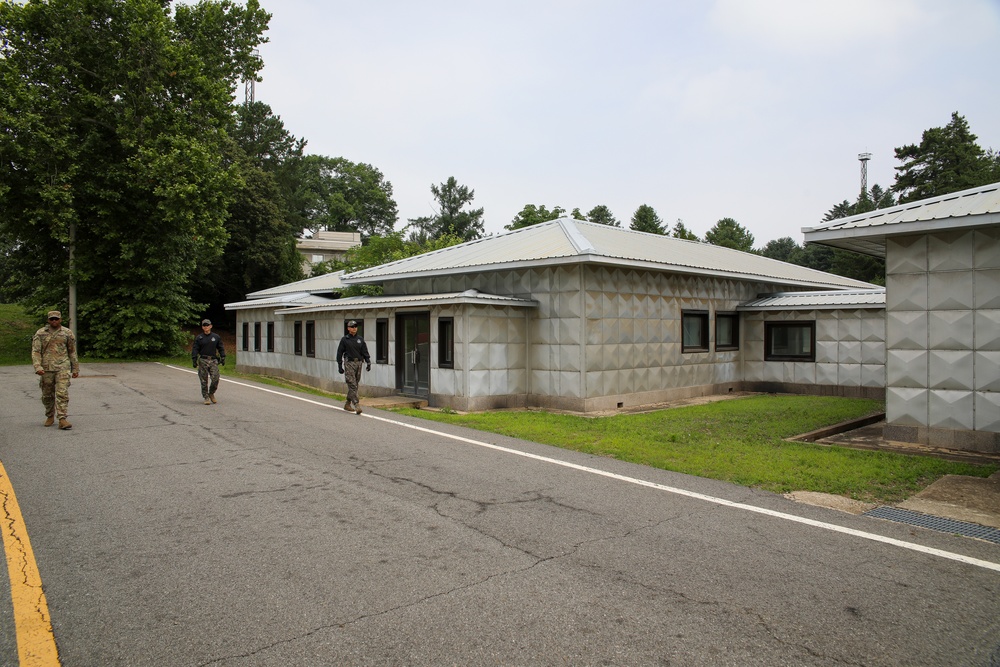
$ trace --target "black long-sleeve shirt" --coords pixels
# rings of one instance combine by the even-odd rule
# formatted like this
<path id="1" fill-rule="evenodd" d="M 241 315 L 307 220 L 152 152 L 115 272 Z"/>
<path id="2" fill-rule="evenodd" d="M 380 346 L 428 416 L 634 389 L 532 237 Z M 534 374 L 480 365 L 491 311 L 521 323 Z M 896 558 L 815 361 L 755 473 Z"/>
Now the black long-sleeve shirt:
<path id="1" fill-rule="evenodd" d="M 217 357 L 224 362 L 226 355 L 223 342 L 220 336 L 214 332 L 209 334 L 201 333 L 197 335 L 192 346 L 192 358 L 195 362 L 200 356 Z"/>
<path id="2" fill-rule="evenodd" d="M 345 335 L 341 340 L 338 346 L 336 357 L 337 365 L 342 365 L 344 359 L 349 360 L 363 360 L 370 365 L 370 358 L 366 343 L 361 336 L 357 335 L 353 336 Z"/>

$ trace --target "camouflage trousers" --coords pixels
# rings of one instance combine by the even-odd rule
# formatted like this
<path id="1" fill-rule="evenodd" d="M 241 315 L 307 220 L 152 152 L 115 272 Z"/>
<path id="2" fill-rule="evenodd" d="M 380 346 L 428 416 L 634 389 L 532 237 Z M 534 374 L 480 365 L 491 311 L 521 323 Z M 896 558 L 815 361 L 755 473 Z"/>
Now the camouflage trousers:
<path id="1" fill-rule="evenodd" d="M 67 371 L 47 371 L 39 378 L 39 386 L 41 390 L 41 397 L 47 417 L 65 418 L 68 413 L 69 389 L 71 382 L 71 372 Z"/>
<path id="2" fill-rule="evenodd" d="M 208 398 L 208 396 L 216 393 L 220 379 L 219 363 L 217 358 L 211 358 L 199 357 L 198 374 L 201 385 L 203 398 Z"/>

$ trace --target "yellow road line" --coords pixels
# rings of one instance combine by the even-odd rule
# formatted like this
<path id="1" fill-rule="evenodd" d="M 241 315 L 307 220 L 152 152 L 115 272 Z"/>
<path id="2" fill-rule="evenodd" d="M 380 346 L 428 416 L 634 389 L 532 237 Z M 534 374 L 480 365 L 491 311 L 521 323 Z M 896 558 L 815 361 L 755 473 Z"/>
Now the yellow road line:
<path id="1" fill-rule="evenodd" d="M 0 493 L 2 532 L 8 567 L 19 657 L 20 667 L 56 667 L 60 665 L 46 600 L 40 577 L 21 512 L 12 486 L 2 463 L 0 463 Z"/>

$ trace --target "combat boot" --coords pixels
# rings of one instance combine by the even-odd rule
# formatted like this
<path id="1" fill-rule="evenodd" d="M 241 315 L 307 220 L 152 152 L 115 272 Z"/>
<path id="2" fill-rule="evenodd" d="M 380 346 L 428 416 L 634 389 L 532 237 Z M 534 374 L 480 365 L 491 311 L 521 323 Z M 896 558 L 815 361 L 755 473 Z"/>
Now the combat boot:
<path id="1" fill-rule="evenodd" d="M 44 423 L 44 427 L 49 427 L 53 425 L 54 421 L 54 417 L 50 415 L 49 415 Z"/>
<path id="2" fill-rule="evenodd" d="M 212 401 L 208 398 L 206 397 L 204 400 L 204 404 L 207 405 L 211 405 Z"/>
<path id="3" fill-rule="evenodd" d="M 61 430 L 68 430 L 72 428 L 72 423 L 68 422 L 66 418 L 60 417 L 58 421 L 58 428 Z"/>
<path id="4" fill-rule="evenodd" d="M 355 413 L 361 415 L 362 413 L 362 408 L 361 408 L 359 403 L 355 402 L 353 405 Z"/>
<path id="5" fill-rule="evenodd" d="M 214 404 L 217 403 L 214 393 L 210 394 L 209 395 L 209 399 L 213 405 Z"/>
<path id="6" fill-rule="evenodd" d="M 351 402 L 347 401 L 344 405 L 344 410 L 353 412 L 353 407 Z"/>

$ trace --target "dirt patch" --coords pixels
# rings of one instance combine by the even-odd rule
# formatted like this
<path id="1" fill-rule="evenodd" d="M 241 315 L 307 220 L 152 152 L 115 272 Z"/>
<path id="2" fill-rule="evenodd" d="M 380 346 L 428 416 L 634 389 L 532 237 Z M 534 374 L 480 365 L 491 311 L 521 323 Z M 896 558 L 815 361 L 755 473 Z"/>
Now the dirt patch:
<path id="1" fill-rule="evenodd" d="M 877 505 L 855 500 L 834 494 L 806 491 L 794 491 L 783 496 L 789 499 L 807 504 L 824 507 L 859 515 L 874 509 Z"/>

